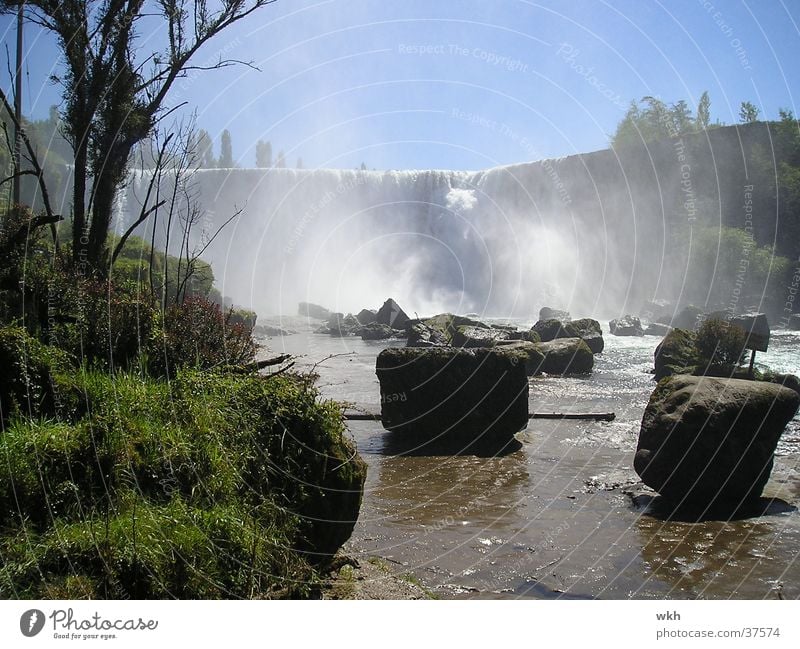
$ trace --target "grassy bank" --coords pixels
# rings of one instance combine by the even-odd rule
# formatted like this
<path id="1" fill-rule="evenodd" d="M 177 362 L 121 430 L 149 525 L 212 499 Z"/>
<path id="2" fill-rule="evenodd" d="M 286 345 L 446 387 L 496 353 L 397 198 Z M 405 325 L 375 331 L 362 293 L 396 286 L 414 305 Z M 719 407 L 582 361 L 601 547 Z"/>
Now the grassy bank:
<path id="1" fill-rule="evenodd" d="M 366 468 L 345 436 L 338 405 L 321 402 L 311 384 L 302 376 L 275 376 L 183 369 L 170 381 L 134 373 L 65 368 L 57 352 L 14 331 L 5 355 L 21 352 L 0 392 L 6 426 L 0 437 L 0 596 L 16 598 L 167 598 L 308 597 L 320 587 L 319 570 L 350 534 L 358 512 Z"/>

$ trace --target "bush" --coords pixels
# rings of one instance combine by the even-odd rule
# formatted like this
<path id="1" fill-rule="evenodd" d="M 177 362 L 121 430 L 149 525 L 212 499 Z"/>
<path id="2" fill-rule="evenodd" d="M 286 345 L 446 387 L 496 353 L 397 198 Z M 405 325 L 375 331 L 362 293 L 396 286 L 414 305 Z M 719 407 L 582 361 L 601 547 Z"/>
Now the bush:
<path id="1" fill-rule="evenodd" d="M 60 350 L 43 344 L 29 335 L 22 327 L 16 326 L 0 327 L 0 418 L 4 424 L 15 415 L 27 415 L 37 417 L 44 413 L 52 413 L 56 396 L 53 383 L 54 374 L 65 370 L 69 364 L 67 355 Z"/>
<path id="2" fill-rule="evenodd" d="M 745 333 L 741 328 L 731 325 L 726 321 L 716 318 L 709 318 L 702 323 L 698 330 L 695 340 L 695 347 L 700 360 L 708 365 L 737 365 L 744 351 L 746 339 Z"/>
<path id="3" fill-rule="evenodd" d="M 276 595 L 305 596 L 316 583 L 315 565 L 333 554 L 350 535 L 359 511 L 366 467 L 346 437 L 339 407 L 321 402 L 303 378 L 285 375 L 269 377 L 189 371 L 179 373 L 171 383 L 130 374 L 113 377 L 95 370 L 58 376 L 58 388 L 64 399 L 59 421 L 15 420 L 0 438 L 0 592 L 18 597 L 247 597 Z"/>
<path id="4" fill-rule="evenodd" d="M 204 369 L 246 365 L 254 360 L 257 348 L 250 331 L 243 323 L 233 324 L 223 314 L 219 306 L 200 296 L 169 306 L 164 315 L 160 330 L 151 338 L 148 355 L 149 370 L 156 376 L 173 376 L 180 368 L 191 368 Z"/>

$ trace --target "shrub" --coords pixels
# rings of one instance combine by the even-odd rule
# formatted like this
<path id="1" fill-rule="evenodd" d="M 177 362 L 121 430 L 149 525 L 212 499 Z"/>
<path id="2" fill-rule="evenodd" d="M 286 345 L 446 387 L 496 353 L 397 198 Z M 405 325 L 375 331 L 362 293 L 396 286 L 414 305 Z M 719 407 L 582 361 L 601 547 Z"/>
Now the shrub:
<path id="1" fill-rule="evenodd" d="M 742 329 L 718 318 L 709 318 L 702 323 L 698 330 L 695 340 L 695 347 L 701 361 L 709 365 L 737 365 L 743 352 L 746 339 Z"/>
<path id="2" fill-rule="evenodd" d="M 250 331 L 243 323 L 233 324 L 223 314 L 219 306 L 200 296 L 169 306 L 164 315 L 160 330 L 151 339 L 149 349 L 149 366 L 152 373 L 158 376 L 173 376 L 180 368 L 191 368 L 204 369 L 245 365 L 254 361 L 257 348 Z"/>
<path id="3" fill-rule="evenodd" d="M 0 327 L 0 417 L 5 424 L 13 415 L 25 414 L 36 417 L 44 413 L 52 412 L 56 395 L 53 384 L 54 374 L 67 368 L 69 364 L 67 355 L 60 350 L 43 344 L 29 335 L 22 327 L 15 326 Z"/>

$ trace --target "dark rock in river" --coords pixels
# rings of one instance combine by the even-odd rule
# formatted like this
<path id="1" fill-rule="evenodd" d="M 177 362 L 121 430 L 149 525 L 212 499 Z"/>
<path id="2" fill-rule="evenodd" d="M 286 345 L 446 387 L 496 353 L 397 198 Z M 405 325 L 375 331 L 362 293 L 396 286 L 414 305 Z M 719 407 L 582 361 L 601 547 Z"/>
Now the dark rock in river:
<path id="1" fill-rule="evenodd" d="M 501 341 L 509 340 L 509 332 L 503 329 L 483 327 L 468 325 L 460 325 L 455 328 L 452 337 L 452 344 L 457 347 L 465 347 L 469 348 L 484 347 L 492 347 Z"/>
<path id="2" fill-rule="evenodd" d="M 444 347 L 449 346 L 450 342 L 446 334 L 438 329 L 434 329 L 420 321 L 409 326 L 407 344 L 408 347 Z"/>
<path id="3" fill-rule="evenodd" d="M 376 371 L 380 383 L 382 424 L 395 435 L 407 437 L 422 445 L 430 443 L 457 452 L 478 447 L 504 447 L 511 442 L 514 434 L 528 426 L 528 383 L 524 362 L 520 362 L 520 351 L 496 349 L 428 348 L 386 348 L 377 356 Z"/>
<path id="4" fill-rule="evenodd" d="M 644 335 L 649 336 L 665 336 L 673 329 L 668 325 L 657 322 L 654 322 L 649 324 L 647 328 L 644 332 Z"/>
<path id="5" fill-rule="evenodd" d="M 567 322 L 571 320 L 570 313 L 567 311 L 554 309 L 549 307 L 541 307 L 539 314 L 539 321 L 552 320 L 558 320 L 563 322 Z"/>
<path id="6" fill-rule="evenodd" d="M 297 333 L 296 331 L 282 328 L 281 327 L 267 324 L 258 324 L 253 329 L 253 334 L 259 336 L 279 337 L 291 335 Z"/>
<path id="7" fill-rule="evenodd" d="M 568 337 L 578 337 L 583 340 L 594 354 L 602 353 L 604 346 L 604 342 L 601 325 L 598 321 L 590 318 L 584 318 L 582 319 L 574 320 L 565 325 L 566 331 L 571 335 Z"/>
<path id="8" fill-rule="evenodd" d="M 421 321 L 421 324 L 430 329 L 437 332 L 444 337 L 445 344 L 454 345 L 454 338 L 459 327 L 468 327 L 490 329 L 488 325 L 464 316 L 459 316 L 448 313 L 443 313 Z"/>
<path id="9" fill-rule="evenodd" d="M 699 361 L 695 347 L 695 333 L 682 329 L 672 329 L 665 337 L 657 347 L 654 353 L 655 373 L 656 380 L 675 374 L 690 374 L 695 371 L 695 367 Z"/>
<path id="10" fill-rule="evenodd" d="M 551 341 L 539 343 L 538 348 L 544 355 L 541 371 L 548 374 L 583 374 L 591 372 L 593 365 L 593 355 L 587 344 L 579 338 L 562 338 Z"/>
<path id="11" fill-rule="evenodd" d="M 589 318 L 585 318 L 573 321 L 563 322 L 554 319 L 539 321 L 534 325 L 531 331 L 536 333 L 544 343 L 561 338 L 580 338 L 585 341 L 593 353 L 601 353 L 604 348 L 601 325 L 597 321 Z"/>
<path id="12" fill-rule="evenodd" d="M 745 348 L 763 352 L 767 351 L 770 337 L 770 329 L 766 314 L 762 313 L 748 313 L 734 316 L 729 319 L 730 324 L 741 328 L 745 333 L 746 339 Z"/>
<path id="13" fill-rule="evenodd" d="M 384 324 L 396 329 L 405 329 L 409 319 L 406 314 L 392 298 L 388 298 L 384 303 L 377 313 L 375 321 L 380 324 Z"/>
<path id="14" fill-rule="evenodd" d="M 359 331 L 360 335 L 363 340 L 379 340 L 388 339 L 394 337 L 399 337 L 403 335 L 403 332 L 393 329 L 387 325 L 375 323 L 362 327 Z"/>
<path id="15" fill-rule="evenodd" d="M 351 314 L 344 316 L 340 313 L 334 313 L 329 317 L 327 324 L 327 333 L 333 336 L 343 337 L 355 335 L 360 331 L 361 326 L 357 319 Z"/>
<path id="16" fill-rule="evenodd" d="M 497 348 L 507 353 L 514 354 L 520 362 L 524 363 L 526 372 L 529 377 L 542 373 L 545 358 L 539 344 L 534 342 L 522 341 L 506 341 L 499 344 Z"/>
<path id="17" fill-rule="evenodd" d="M 319 305 L 305 302 L 300 302 L 298 306 L 298 314 L 302 316 L 323 320 L 327 320 L 331 316 L 331 312 L 327 309 Z"/>
<path id="18" fill-rule="evenodd" d="M 785 426 L 794 416 L 800 404 L 800 396 L 792 390 L 772 383 L 720 378 L 679 375 L 660 382 L 651 397 L 643 417 L 634 464 L 635 469 L 645 483 L 677 506 L 704 507 L 722 506 L 735 508 L 752 499 L 759 497 L 772 469 L 774 451 Z"/>
<path id="19" fill-rule="evenodd" d="M 684 308 L 674 317 L 670 323 L 672 327 L 691 331 L 695 331 L 703 319 L 704 314 L 703 310 L 698 307 L 691 305 L 689 305 Z"/>
<path id="20" fill-rule="evenodd" d="M 619 336 L 644 336 L 644 331 L 639 318 L 631 315 L 626 315 L 621 318 L 610 321 L 609 325 L 611 334 Z"/>
<path id="21" fill-rule="evenodd" d="M 363 309 L 355 316 L 362 325 L 368 325 L 377 322 L 377 311 L 373 310 Z"/>

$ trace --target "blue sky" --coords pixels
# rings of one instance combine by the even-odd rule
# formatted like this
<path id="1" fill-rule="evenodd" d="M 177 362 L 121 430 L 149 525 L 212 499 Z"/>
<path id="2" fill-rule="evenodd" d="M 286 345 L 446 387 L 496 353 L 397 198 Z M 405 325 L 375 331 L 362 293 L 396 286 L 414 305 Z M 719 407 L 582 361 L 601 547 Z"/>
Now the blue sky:
<path id="1" fill-rule="evenodd" d="M 428 168 L 477 169 L 604 148 L 630 100 L 653 94 L 669 103 L 685 98 L 694 109 L 703 89 L 710 92 L 712 117 L 728 123 L 737 122 L 740 102 L 750 100 L 769 118 L 776 117 L 780 106 L 798 112 L 800 81 L 800 3 L 796 1 L 633 0 L 558 2 L 443 0 L 279 0 L 215 39 L 196 59 L 201 64 L 220 54 L 255 63 L 261 71 L 240 67 L 202 73 L 177 83 L 169 100 L 174 104 L 185 101 L 197 112 L 198 124 L 217 138 L 224 128 L 231 130 L 235 157 L 241 167 L 253 166 L 257 139 L 271 140 L 274 150 L 284 149 L 290 166 L 300 156 L 307 167 L 356 167 L 362 162 L 379 169 Z M 27 31 L 25 113 L 43 117 L 51 104 L 59 102 L 59 89 L 47 80 L 59 67 L 53 38 L 31 27 Z M 12 52 L 14 33 L 10 19 L 2 17 L 0 33 Z M 161 38 L 158 31 L 140 34 L 139 51 L 144 52 Z M 4 88 L 10 89 L 8 75 L 3 75 Z"/>

